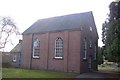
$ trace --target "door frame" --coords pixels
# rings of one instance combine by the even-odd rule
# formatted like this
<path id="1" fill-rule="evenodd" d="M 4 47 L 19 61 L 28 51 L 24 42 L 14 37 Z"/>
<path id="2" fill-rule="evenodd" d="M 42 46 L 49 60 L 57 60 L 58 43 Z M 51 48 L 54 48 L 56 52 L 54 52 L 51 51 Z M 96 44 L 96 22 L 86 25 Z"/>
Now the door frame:
<path id="1" fill-rule="evenodd" d="M 92 68 L 92 56 L 90 55 L 88 59 L 88 69 L 91 70 Z"/>

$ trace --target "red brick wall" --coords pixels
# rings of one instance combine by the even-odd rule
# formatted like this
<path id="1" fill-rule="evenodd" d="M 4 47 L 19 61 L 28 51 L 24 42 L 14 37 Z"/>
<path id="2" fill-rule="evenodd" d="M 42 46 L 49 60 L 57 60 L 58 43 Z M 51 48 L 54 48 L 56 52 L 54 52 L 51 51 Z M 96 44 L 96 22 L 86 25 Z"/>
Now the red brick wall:
<path id="1" fill-rule="evenodd" d="M 94 51 L 95 43 L 97 47 L 98 42 L 98 38 L 96 33 L 95 26 L 93 26 L 89 24 L 89 25 L 84 26 L 82 31 L 81 32 L 81 53 L 80 51 L 81 55 L 80 59 L 81 63 L 80 61 L 81 65 L 80 66 L 81 73 L 86 72 L 88 72 L 89 71 L 88 66 L 89 57 L 91 56 L 92 58 L 92 66 L 91 64 L 92 70 L 97 70 L 97 62 L 98 61 L 94 60 Z M 86 37 L 87 43 L 87 59 L 85 60 L 83 60 L 83 42 L 85 37 Z M 92 48 L 90 52 L 90 46 L 89 48 L 90 44 L 90 39 L 92 43 Z M 92 31 L 90 31 L 90 25 L 92 27 Z"/>
<path id="2" fill-rule="evenodd" d="M 67 49 L 68 45 L 67 47 L 68 41 L 68 31 L 62 31 L 64 32 L 59 32 L 55 33 L 57 32 L 53 33 L 50 33 L 49 38 L 49 54 L 48 67 L 49 70 L 62 71 L 67 72 L 67 55 L 68 51 L 67 53 L 68 49 L 67 51 L 68 47 Z M 64 59 L 60 60 L 54 58 L 55 56 L 55 40 L 58 38 L 56 37 L 61 37 L 63 40 L 63 58 Z"/>
<path id="3" fill-rule="evenodd" d="M 88 66 L 88 59 L 91 54 L 92 57 L 92 69 L 95 70 L 97 69 L 97 64 L 96 60 L 93 59 L 94 57 L 94 50 L 95 42 L 97 45 L 97 38 L 95 32 L 90 32 L 89 29 L 86 28 L 82 30 L 83 31 L 77 30 L 61 31 L 57 32 L 39 33 L 34 34 L 34 36 L 31 34 L 23 35 L 22 48 L 22 56 L 21 54 L 22 59 L 22 63 L 21 67 L 26 68 L 30 68 L 30 62 L 31 64 L 31 68 L 34 69 L 50 70 L 55 71 L 69 72 L 73 72 L 78 73 L 87 72 L 89 71 Z M 55 40 L 58 38 L 56 37 L 61 37 L 63 40 L 63 59 L 59 60 L 54 58 L 55 56 Z M 38 59 L 34 59 L 33 57 L 31 61 L 32 47 L 32 37 L 34 41 L 35 37 L 36 39 L 37 37 L 40 42 L 40 58 Z M 87 59 L 85 60 L 83 60 L 83 40 L 86 36 L 87 40 Z M 90 39 L 92 42 L 92 49 L 90 53 L 89 49 L 89 43 Z M 17 66 L 17 64 L 15 63 L 11 63 L 12 65 Z M 11 60 L 12 62 L 12 57 Z"/>
<path id="4" fill-rule="evenodd" d="M 79 73 L 80 71 L 80 31 L 76 31 L 77 30 L 73 31 L 68 31 L 54 32 L 38 34 L 34 34 L 33 39 L 37 37 L 40 42 L 40 57 L 41 58 L 37 59 L 32 58 L 32 69 L 36 69 L 49 70 L 55 71 L 70 72 L 75 72 Z M 30 62 L 32 41 L 32 35 L 23 35 L 23 39 L 22 52 L 22 67 L 29 68 L 30 68 Z M 63 51 L 63 59 L 59 60 L 54 58 L 55 56 L 55 40 L 58 38 L 56 37 L 61 37 L 63 40 L 63 45 L 64 43 L 63 48 L 64 48 Z"/>
<path id="5" fill-rule="evenodd" d="M 31 49 L 32 41 L 32 34 L 27 34 L 29 35 L 23 35 L 22 49 L 22 56 L 21 54 L 22 59 L 22 63 L 21 67 L 26 68 L 30 68 L 30 61 L 31 55 L 31 51 L 32 47 Z"/>
<path id="6" fill-rule="evenodd" d="M 9 66 L 15 67 L 19 67 L 18 64 L 18 53 L 11 53 L 8 55 L 2 55 L 2 62 L 5 63 L 9 63 L 11 65 Z M 16 62 L 13 62 L 13 56 L 16 55 Z"/>
<path id="7" fill-rule="evenodd" d="M 10 62 L 12 67 L 19 67 L 18 62 L 18 57 L 19 53 L 13 52 L 11 52 L 10 55 Z M 16 54 L 16 62 L 13 62 L 13 58 Z"/>
<path id="8" fill-rule="evenodd" d="M 69 60 L 68 65 L 69 72 L 74 72 L 79 73 L 80 71 L 80 38 L 81 34 L 80 36 L 80 31 L 70 31 L 69 34 L 69 54 L 68 52 L 69 56 L 68 62 Z"/>
<path id="9" fill-rule="evenodd" d="M 40 55 L 39 53 L 40 58 L 38 59 L 36 59 L 32 58 L 32 68 L 35 69 L 45 69 L 46 71 L 47 67 L 47 63 L 48 49 L 48 35 L 50 34 L 46 33 L 44 34 L 36 34 L 34 35 L 34 39 L 37 38 L 38 38 L 38 39 L 40 42 Z"/>
<path id="10" fill-rule="evenodd" d="M 82 58 L 83 58 L 82 54 L 82 50 L 83 40 L 86 35 L 89 43 L 89 39 L 92 39 L 93 43 L 96 39 L 97 40 L 96 38 L 87 36 L 87 34 L 91 34 L 87 31 L 86 34 L 84 31 L 81 35 L 81 31 L 79 30 L 70 30 L 68 31 L 51 32 L 45 33 L 38 33 L 34 34 L 33 39 L 38 38 L 38 39 L 40 42 L 40 57 L 41 58 L 37 59 L 32 58 L 32 64 L 31 68 L 34 69 L 50 70 L 54 71 L 71 72 L 80 73 L 89 71 L 88 70 L 88 58 L 85 62 Z M 23 35 L 23 39 L 22 52 L 22 67 L 26 68 L 30 68 L 30 63 L 32 47 L 32 34 L 27 34 L 29 35 Z M 55 56 L 55 39 L 56 41 L 57 37 L 60 37 L 64 40 L 63 41 L 64 46 L 63 44 L 64 51 L 63 55 L 63 59 L 59 60 L 54 58 Z M 93 65 L 96 65 L 96 61 L 92 59 L 92 68 L 95 69 L 96 69 L 96 66 Z M 87 55 L 87 59 L 89 56 L 89 55 Z M 93 51 L 92 54 L 93 56 Z M 88 53 L 89 54 L 89 50 Z"/>

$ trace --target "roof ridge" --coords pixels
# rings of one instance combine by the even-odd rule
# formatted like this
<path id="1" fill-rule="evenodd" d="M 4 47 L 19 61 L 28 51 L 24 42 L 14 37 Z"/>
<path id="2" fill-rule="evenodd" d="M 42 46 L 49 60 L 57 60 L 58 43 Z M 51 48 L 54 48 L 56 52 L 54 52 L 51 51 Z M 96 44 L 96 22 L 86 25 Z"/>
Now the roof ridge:
<path id="1" fill-rule="evenodd" d="M 36 22 L 39 21 L 47 19 L 56 18 L 67 16 L 76 15 L 85 14 L 92 13 L 92 11 L 88 11 L 86 12 L 78 13 L 74 13 L 62 15 L 50 17 L 38 19 Z"/>

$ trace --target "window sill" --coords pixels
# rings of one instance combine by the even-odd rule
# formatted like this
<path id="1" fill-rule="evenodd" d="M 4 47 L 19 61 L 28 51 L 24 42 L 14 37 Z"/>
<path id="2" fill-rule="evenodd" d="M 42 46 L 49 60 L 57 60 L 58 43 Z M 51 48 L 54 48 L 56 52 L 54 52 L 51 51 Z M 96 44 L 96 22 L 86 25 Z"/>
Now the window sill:
<path id="1" fill-rule="evenodd" d="M 41 58 L 37 56 L 33 56 L 33 59 L 39 59 Z"/>
<path id="2" fill-rule="evenodd" d="M 16 63 L 16 60 L 11 61 L 15 63 Z"/>
<path id="3" fill-rule="evenodd" d="M 63 57 L 55 57 L 52 59 L 59 60 L 63 60 Z"/>
<path id="4" fill-rule="evenodd" d="M 83 58 L 83 61 L 87 61 L 87 59 L 85 58 Z"/>

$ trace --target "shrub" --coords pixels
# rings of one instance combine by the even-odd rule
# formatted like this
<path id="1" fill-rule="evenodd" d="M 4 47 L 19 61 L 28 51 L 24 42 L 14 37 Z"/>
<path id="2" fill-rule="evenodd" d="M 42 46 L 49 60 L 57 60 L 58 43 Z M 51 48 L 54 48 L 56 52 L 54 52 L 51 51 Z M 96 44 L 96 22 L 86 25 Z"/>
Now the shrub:
<path id="1" fill-rule="evenodd" d="M 103 64 L 103 49 L 99 47 L 98 48 L 98 52 L 97 57 L 97 61 L 99 65 L 102 64 Z"/>

